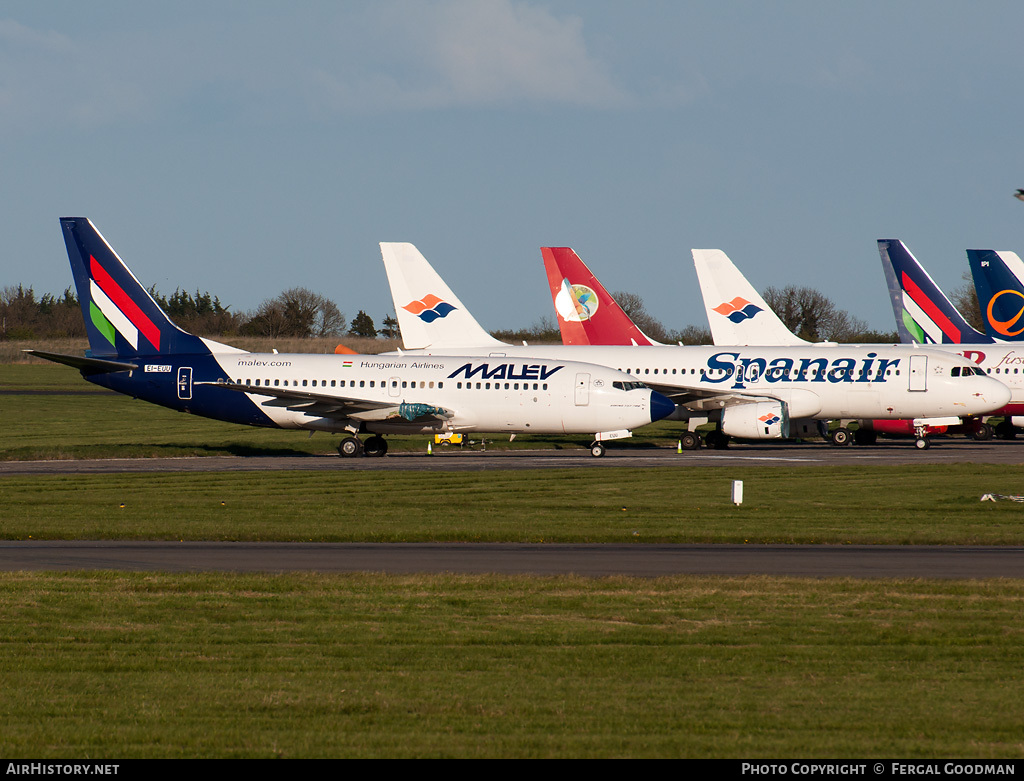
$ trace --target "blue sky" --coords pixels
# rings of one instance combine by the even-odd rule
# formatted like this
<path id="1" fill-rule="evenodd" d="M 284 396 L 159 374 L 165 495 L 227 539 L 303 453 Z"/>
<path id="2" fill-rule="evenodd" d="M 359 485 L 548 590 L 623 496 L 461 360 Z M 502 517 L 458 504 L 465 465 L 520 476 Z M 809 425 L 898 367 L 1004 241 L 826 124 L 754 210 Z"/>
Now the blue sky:
<path id="1" fill-rule="evenodd" d="M 0 258 L 0 286 L 20 283 L 57 294 L 71 282 L 57 217 L 89 216 L 146 285 L 208 291 L 244 311 L 292 286 L 307 286 L 335 300 L 349 318 L 362 308 L 378 321 L 392 308 L 377 242 L 415 242 L 487 329 L 526 326 L 552 313 L 539 250 L 541 245 L 572 245 L 609 289 L 634 291 L 669 329 L 705 323 L 689 248 L 722 248 L 757 286 L 797 284 L 815 287 L 876 329 L 894 328 L 875 240 L 901 237 L 947 291 L 960 285 L 968 247 L 1024 250 L 1024 205 L 1011 196 L 1024 182 L 1023 4 L 1018 2 L 654 2 L 469 0 L 344 2 L 5 2 L 0 8 L 0 192 L 4 203 L 5 251 Z"/>

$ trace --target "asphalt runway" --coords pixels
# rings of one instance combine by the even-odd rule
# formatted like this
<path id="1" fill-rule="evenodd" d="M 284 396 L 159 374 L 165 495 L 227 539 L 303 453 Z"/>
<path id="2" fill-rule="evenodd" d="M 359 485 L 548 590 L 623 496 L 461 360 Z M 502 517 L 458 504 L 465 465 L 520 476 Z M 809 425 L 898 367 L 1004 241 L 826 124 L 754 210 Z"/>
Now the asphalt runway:
<path id="1" fill-rule="evenodd" d="M 892 440 L 872 446 L 834 447 L 822 442 L 795 444 L 736 444 L 725 450 L 701 450 L 678 453 L 673 448 L 616 448 L 613 442 L 603 458 L 593 458 L 587 450 L 477 451 L 438 447 L 429 457 L 426 453 L 394 453 L 382 458 L 342 458 L 336 455 L 312 455 L 241 457 L 210 457 L 0 462 L 0 475 L 68 474 L 162 472 L 278 471 L 285 470 L 350 471 L 471 471 L 567 468 L 603 468 L 626 467 L 645 468 L 731 466 L 737 465 L 795 467 L 814 466 L 982 463 L 1014 465 L 1024 464 L 1024 442 L 1004 441 L 977 442 L 965 439 L 938 440 L 929 450 L 916 450 L 911 440 Z"/>
<path id="2" fill-rule="evenodd" d="M 437 573 L 604 577 L 609 576 L 654 577 L 676 575 L 693 575 L 882 578 L 1024 578 L 1024 548 L 976 546 L 839 546 L 579 544 L 425 543 L 416 544 L 224 542 L 72 541 L 1 541 L 0 546 L 0 571 L 37 571 L 108 570 L 186 572 L 208 571 L 277 573 L 295 571 L 331 573 L 376 572 L 395 574 Z"/>
<path id="3" fill-rule="evenodd" d="M 282 572 L 286 571 L 566 575 L 651 577 L 683 574 L 879 578 L 1024 578 L 1024 547 L 932 546 L 603 545 L 422 543 L 412 544 L 98 541 L 0 541 L 0 570 L 85 570 Z M 604 458 L 592 458 L 587 451 L 458 451 L 439 448 L 436 454 L 398 453 L 382 458 L 345 459 L 338 456 L 215 457 L 17 462 L 0 462 L 0 477 L 21 475 L 313 470 L 326 471 L 418 471 L 473 472 L 504 469 L 701 467 L 746 465 L 791 467 L 812 466 L 982 463 L 1018 465 L 1024 462 L 1024 447 L 1011 441 L 937 440 L 931 449 L 919 452 L 910 441 L 891 441 L 868 447 L 835 448 L 823 443 L 738 445 L 724 451 L 705 450 L 676 453 L 674 449 L 610 448 Z"/>

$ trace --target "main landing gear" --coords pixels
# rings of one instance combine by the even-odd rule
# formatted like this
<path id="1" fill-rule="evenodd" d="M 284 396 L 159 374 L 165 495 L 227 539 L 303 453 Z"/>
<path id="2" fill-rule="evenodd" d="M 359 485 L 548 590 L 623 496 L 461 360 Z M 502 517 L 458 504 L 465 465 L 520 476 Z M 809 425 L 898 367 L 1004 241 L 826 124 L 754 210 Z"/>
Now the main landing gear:
<path id="1" fill-rule="evenodd" d="M 606 450 L 603 444 L 598 441 L 594 441 L 590 446 L 591 455 L 594 457 L 604 457 Z"/>
<path id="2" fill-rule="evenodd" d="M 388 447 L 386 440 L 378 435 L 373 435 L 364 443 L 355 436 L 349 436 L 342 439 L 338 446 L 339 455 L 346 458 L 352 458 L 364 455 L 371 457 L 382 457 L 387 453 Z"/>

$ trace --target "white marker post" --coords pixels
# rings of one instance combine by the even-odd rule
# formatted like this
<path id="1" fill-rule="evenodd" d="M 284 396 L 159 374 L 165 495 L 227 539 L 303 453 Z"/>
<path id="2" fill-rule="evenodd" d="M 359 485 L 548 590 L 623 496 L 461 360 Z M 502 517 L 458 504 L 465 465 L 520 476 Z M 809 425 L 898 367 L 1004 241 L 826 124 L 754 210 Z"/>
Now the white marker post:
<path id="1" fill-rule="evenodd" d="M 732 483 L 732 502 L 737 506 L 743 503 L 743 482 L 740 480 L 734 480 Z"/>

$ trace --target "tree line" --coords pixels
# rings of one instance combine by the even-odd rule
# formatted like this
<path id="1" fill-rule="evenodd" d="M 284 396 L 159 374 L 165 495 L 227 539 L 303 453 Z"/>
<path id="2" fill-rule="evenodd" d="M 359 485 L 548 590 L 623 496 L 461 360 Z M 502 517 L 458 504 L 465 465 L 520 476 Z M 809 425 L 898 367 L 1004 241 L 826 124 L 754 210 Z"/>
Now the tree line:
<path id="1" fill-rule="evenodd" d="M 191 293 L 178 289 L 168 297 L 151 287 L 148 292 L 179 327 L 199 335 L 213 337 L 251 336 L 274 338 L 300 338 L 353 336 L 399 338 L 398 321 L 390 312 L 382 318 L 379 328 L 369 314 L 361 310 L 349 321 L 333 301 L 307 288 L 295 287 L 263 302 L 253 312 L 236 312 L 208 292 Z M 865 322 L 840 309 L 832 300 L 812 288 L 789 286 L 781 288 L 771 287 L 764 291 L 764 299 L 794 334 L 811 342 L 890 343 L 898 341 L 897 332 L 880 332 L 868 328 Z M 17 285 L 0 289 L 0 340 L 82 337 L 86 335 L 77 295 L 68 287 L 59 297 L 48 293 L 37 297 L 32 287 Z M 612 294 L 635 324 L 654 341 L 670 344 L 711 344 L 710 330 L 704 326 L 687 326 L 679 330 L 669 329 L 647 312 L 641 297 L 625 291 Z M 492 331 L 494 337 L 507 342 L 549 343 L 561 341 L 557 326 L 551 317 L 544 317 L 527 328 Z M 971 279 L 965 274 L 964 283 L 951 297 L 968 320 L 980 327 L 980 313 Z"/>
<path id="2" fill-rule="evenodd" d="M 384 316 L 378 328 L 369 314 L 360 310 L 350 324 L 334 302 L 320 294 L 305 288 L 292 288 L 262 303 L 253 312 L 236 312 L 208 292 L 198 291 L 194 294 L 178 289 L 168 297 L 153 288 L 147 291 L 177 326 L 198 335 L 214 337 L 253 336 L 274 338 L 295 337 L 301 338 L 357 336 L 394 338 L 398 336 L 397 320 L 390 314 Z M 78 297 L 69 286 L 59 297 L 48 293 L 38 297 L 32 287 L 13 285 L 0 289 L 0 340 L 22 340 L 52 338 L 85 337 L 86 333 Z"/>

